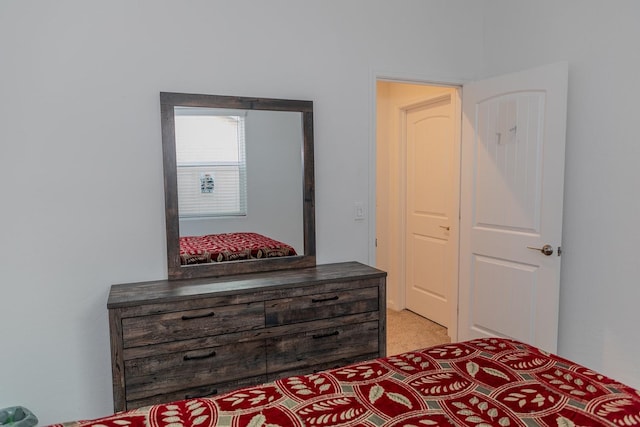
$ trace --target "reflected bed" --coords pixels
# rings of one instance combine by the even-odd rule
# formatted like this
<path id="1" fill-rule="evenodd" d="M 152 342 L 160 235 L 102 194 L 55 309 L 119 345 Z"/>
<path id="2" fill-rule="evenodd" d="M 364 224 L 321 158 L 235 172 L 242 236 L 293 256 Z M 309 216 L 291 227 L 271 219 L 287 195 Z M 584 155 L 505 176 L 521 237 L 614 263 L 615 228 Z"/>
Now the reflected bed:
<path id="1" fill-rule="evenodd" d="M 517 341 L 492 338 L 442 345 L 364 362 L 304 376 L 289 377 L 259 386 L 245 388 L 218 396 L 179 401 L 142 408 L 91 421 L 77 421 L 67 425 L 140 426 L 369 426 L 555 426 L 597 426 L 640 425 L 640 393 L 634 389 L 575 363 Z"/>
<path id="2" fill-rule="evenodd" d="M 199 236 L 190 236 L 180 237 L 180 261 L 181 265 L 201 264 L 254 259 L 262 259 L 297 255 L 295 249 L 287 244 L 257 233 L 249 232 L 237 232 L 233 233 L 214 234 Z"/>

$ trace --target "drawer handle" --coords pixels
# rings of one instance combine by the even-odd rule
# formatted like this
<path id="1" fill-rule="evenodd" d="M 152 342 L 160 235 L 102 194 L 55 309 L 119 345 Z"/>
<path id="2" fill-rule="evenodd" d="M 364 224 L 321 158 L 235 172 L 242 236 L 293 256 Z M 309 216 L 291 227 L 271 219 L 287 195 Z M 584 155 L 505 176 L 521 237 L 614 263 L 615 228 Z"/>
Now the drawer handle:
<path id="1" fill-rule="evenodd" d="M 184 398 L 187 399 L 191 399 L 205 397 L 216 395 L 219 391 L 217 389 L 213 389 L 207 392 L 190 394 L 186 394 Z"/>
<path id="2" fill-rule="evenodd" d="M 194 360 L 199 360 L 204 359 L 211 358 L 216 356 L 216 351 L 210 351 L 212 352 L 202 355 L 197 355 L 191 356 L 193 355 L 187 355 L 183 356 L 183 360 L 185 361 Z"/>
<path id="3" fill-rule="evenodd" d="M 334 332 L 323 334 L 316 334 L 312 336 L 314 340 L 315 339 L 319 339 L 328 337 L 335 336 L 339 335 L 339 331 L 334 331 Z"/>
<path id="4" fill-rule="evenodd" d="M 194 315 L 184 315 L 182 316 L 182 320 L 190 320 L 202 318 L 212 317 L 216 314 L 212 311 L 204 314 Z"/>
<path id="5" fill-rule="evenodd" d="M 339 296 L 335 295 L 335 296 L 324 298 L 312 298 L 311 302 L 312 301 L 314 303 L 330 301 L 338 300 L 339 298 Z"/>

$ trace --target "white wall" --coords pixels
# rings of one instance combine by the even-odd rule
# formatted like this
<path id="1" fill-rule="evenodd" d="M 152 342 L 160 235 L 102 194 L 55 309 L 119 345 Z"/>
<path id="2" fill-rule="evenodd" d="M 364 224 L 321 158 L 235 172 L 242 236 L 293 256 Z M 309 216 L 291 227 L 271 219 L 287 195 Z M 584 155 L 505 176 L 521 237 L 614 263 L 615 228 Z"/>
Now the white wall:
<path id="1" fill-rule="evenodd" d="M 0 407 L 21 404 L 36 412 L 42 424 L 105 415 L 112 411 L 110 361 L 106 302 L 110 284 L 166 278 L 163 187 L 159 103 L 159 91 L 305 99 L 314 100 L 316 179 L 317 251 L 319 263 L 350 260 L 369 261 L 369 220 L 354 222 L 354 201 L 368 202 L 371 130 L 372 76 L 378 71 L 426 77 L 443 76 L 458 80 L 477 75 L 482 59 L 482 3 L 469 0 L 350 0 L 327 2 L 304 0 L 196 0 L 188 2 L 157 0 L 87 2 L 83 0 L 4 0 L 0 4 L 0 185 L 3 201 L 0 213 L 0 274 L 2 302 L 0 310 Z"/>
<path id="2" fill-rule="evenodd" d="M 561 282 L 559 353 L 636 387 L 640 387 L 640 340 L 638 335 L 640 290 L 640 228 L 637 224 L 640 213 L 640 199 L 638 195 L 640 147 L 638 132 L 638 114 L 640 55 L 638 44 L 640 37 L 640 2 L 632 0 L 572 0 L 568 1 L 486 0 L 484 76 L 565 60 L 569 62 L 568 120 L 566 154 L 563 255 Z"/>

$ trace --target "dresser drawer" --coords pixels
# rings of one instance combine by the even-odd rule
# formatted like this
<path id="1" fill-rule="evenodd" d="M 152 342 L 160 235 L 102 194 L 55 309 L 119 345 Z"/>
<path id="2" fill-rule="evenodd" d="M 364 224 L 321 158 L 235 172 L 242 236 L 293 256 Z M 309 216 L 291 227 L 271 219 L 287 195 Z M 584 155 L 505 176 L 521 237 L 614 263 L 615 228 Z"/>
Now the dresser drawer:
<path id="1" fill-rule="evenodd" d="M 246 330 L 256 329 L 264 327 L 264 302 L 258 302 L 247 304 L 242 304 L 181 311 L 160 314 L 126 318 L 122 319 L 123 348 L 127 348 L 202 337 L 229 333 Z"/>
<path id="2" fill-rule="evenodd" d="M 267 373 L 271 374 L 283 371 L 305 369 L 310 372 L 314 366 L 328 364 L 333 361 L 352 358 L 362 355 L 377 354 L 379 350 L 378 331 L 378 321 L 372 321 L 363 323 L 343 325 L 315 330 L 299 334 L 284 336 L 267 340 Z"/>
<path id="3" fill-rule="evenodd" d="M 221 383 L 210 384 L 203 386 L 190 388 L 169 393 L 144 397 L 136 399 L 127 400 L 127 409 L 139 408 L 150 405 L 186 399 L 191 399 L 199 397 L 203 397 L 212 396 L 224 393 L 244 387 L 252 386 L 266 383 L 268 380 L 265 374 L 260 376 L 252 377 Z"/>
<path id="4" fill-rule="evenodd" d="M 375 359 L 379 357 L 377 352 L 350 357 L 335 360 L 311 366 L 307 366 L 269 374 L 267 377 L 267 382 L 271 382 L 280 379 L 290 377 L 313 374 L 323 371 L 342 367 L 363 361 Z"/>
<path id="5" fill-rule="evenodd" d="M 127 393 L 127 400 L 133 400 L 155 395 L 164 394 L 174 391 L 231 381 L 246 377 L 264 375 L 266 371 L 266 360 L 264 340 L 259 340 L 198 349 L 190 349 L 180 352 L 166 354 L 155 357 L 147 357 L 125 361 L 125 382 Z"/>
<path id="6" fill-rule="evenodd" d="M 265 321 L 267 327 L 284 325 L 315 320 L 373 311 L 379 311 L 379 297 L 378 286 L 359 289 L 345 289 L 333 292 L 329 292 L 300 296 L 293 298 L 285 298 L 267 301 L 265 303 Z"/>

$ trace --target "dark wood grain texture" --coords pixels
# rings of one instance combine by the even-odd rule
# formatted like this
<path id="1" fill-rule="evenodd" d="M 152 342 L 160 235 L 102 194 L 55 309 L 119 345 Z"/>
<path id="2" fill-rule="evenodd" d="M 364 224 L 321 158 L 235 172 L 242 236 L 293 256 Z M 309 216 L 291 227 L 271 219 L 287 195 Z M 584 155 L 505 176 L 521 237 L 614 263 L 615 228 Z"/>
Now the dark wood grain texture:
<path id="1" fill-rule="evenodd" d="M 110 345 L 111 350 L 112 370 L 112 382 L 113 398 L 114 402 L 125 402 L 125 375 L 122 333 L 120 311 L 118 310 L 109 310 Z"/>
<path id="2" fill-rule="evenodd" d="M 330 363 L 331 361 L 349 358 L 356 358 L 360 355 L 378 353 L 378 320 L 366 323 L 345 325 L 337 327 L 310 330 L 297 334 L 286 335 L 268 340 L 267 345 L 267 374 L 274 374 L 292 369 L 305 368 L 308 372 L 312 372 L 315 365 Z"/>
<path id="3" fill-rule="evenodd" d="M 131 360 L 125 363 L 127 399 L 138 399 L 150 395 L 157 395 L 182 390 L 187 386 L 192 387 L 202 386 L 214 383 L 221 383 L 255 376 L 264 375 L 266 367 L 266 356 L 264 343 L 260 340 L 241 343 L 234 343 L 221 346 L 182 351 L 163 355 Z"/>
<path id="4" fill-rule="evenodd" d="M 265 308 L 266 327 L 309 321 L 321 318 L 329 318 L 364 312 L 378 311 L 378 291 L 377 286 L 367 288 L 346 290 L 342 289 L 326 293 L 285 298 L 267 301 Z"/>
<path id="5" fill-rule="evenodd" d="M 309 373 L 386 354 L 385 323 L 386 273 L 359 263 L 352 262 L 317 266 L 304 269 L 256 273 L 223 278 L 135 283 L 112 286 L 108 302 L 111 336 L 114 409 L 117 411 L 204 394 L 228 391 L 237 386 L 256 384 L 287 375 Z"/>
<path id="6" fill-rule="evenodd" d="M 123 319 L 123 348 L 137 347 L 171 341 L 181 341 L 202 336 L 226 334 L 233 332 L 260 328 L 264 327 L 264 305 L 261 301 L 245 304 L 212 306 L 202 309 L 189 310 L 144 316 L 127 318 Z"/>
<path id="7" fill-rule="evenodd" d="M 155 395 L 148 394 L 139 399 L 130 399 L 127 402 L 129 408 L 138 408 L 150 405 L 179 400 L 190 399 L 201 397 L 212 396 L 234 390 L 239 388 L 263 383 L 269 380 L 265 374 L 260 376 L 243 378 L 243 379 L 225 382 L 218 382 L 196 387 L 190 387 L 182 390 Z"/>

